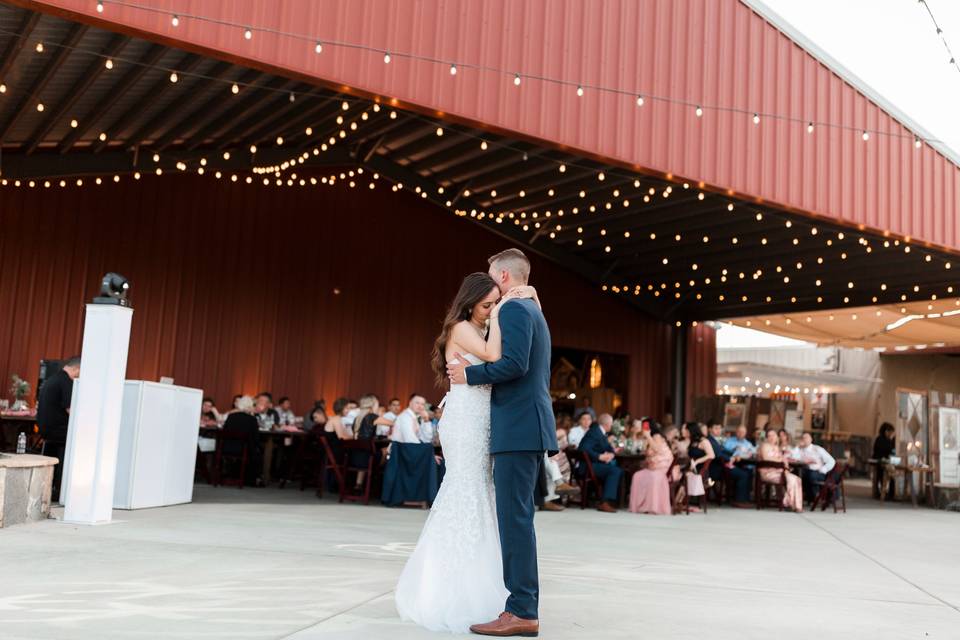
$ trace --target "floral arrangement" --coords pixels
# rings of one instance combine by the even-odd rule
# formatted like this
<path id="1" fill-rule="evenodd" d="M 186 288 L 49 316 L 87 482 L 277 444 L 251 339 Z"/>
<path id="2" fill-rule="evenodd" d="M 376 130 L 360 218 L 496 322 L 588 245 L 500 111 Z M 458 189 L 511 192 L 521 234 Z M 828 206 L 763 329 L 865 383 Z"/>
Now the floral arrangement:
<path id="1" fill-rule="evenodd" d="M 21 402 L 29 395 L 31 388 L 30 383 L 23 379 L 19 375 L 15 374 L 11 378 L 12 383 L 10 390 L 11 394 L 17 402 Z"/>

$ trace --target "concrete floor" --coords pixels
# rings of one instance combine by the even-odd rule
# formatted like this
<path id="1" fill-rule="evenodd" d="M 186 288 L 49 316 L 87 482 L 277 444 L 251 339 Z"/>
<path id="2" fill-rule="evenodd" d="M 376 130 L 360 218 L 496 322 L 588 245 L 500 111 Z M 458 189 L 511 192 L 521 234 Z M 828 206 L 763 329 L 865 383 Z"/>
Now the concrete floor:
<path id="1" fill-rule="evenodd" d="M 197 487 L 194 504 L 133 512 L 116 511 L 114 525 L 81 528 L 52 521 L 0 530 L 0 639 L 250 638 L 303 640 L 387 638 L 397 640 L 439 637 L 396 619 L 391 591 L 426 515 L 424 511 L 340 504 L 295 491 Z M 955 639 L 960 637 L 960 514 L 854 499 L 846 516 L 832 512 L 800 515 L 768 511 L 713 509 L 706 515 L 662 517 L 574 510 L 539 514 L 542 638 L 786 638 Z"/>

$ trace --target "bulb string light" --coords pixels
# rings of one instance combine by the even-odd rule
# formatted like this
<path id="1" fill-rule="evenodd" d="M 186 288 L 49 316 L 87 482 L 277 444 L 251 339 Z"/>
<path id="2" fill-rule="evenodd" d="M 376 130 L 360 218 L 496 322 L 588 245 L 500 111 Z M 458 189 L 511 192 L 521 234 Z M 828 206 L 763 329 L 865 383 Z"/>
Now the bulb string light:
<path id="1" fill-rule="evenodd" d="M 924 7 L 935 29 L 936 34 L 947 52 L 949 64 L 960 73 L 960 64 L 956 59 L 948 42 L 944 32 L 934 15 L 932 10 L 926 0 L 918 0 L 918 3 Z"/>
<path id="2" fill-rule="evenodd" d="M 570 88 L 574 96 L 581 96 L 586 92 L 595 92 L 627 97 L 633 103 L 640 107 L 649 102 L 659 102 L 688 108 L 700 118 L 706 112 L 738 114 L 755 121 L 762 119 L 798 124 L 810 131 L 816 126 L 852 132 L 862 136 L 866 133 L 865 141 L 872 135 L 914 141 L 921 140 L 929 144 L 941 144 L 938 139 L 921 136 L 914 132 L 900 133 L 865 128 L 861 126 L 833 123 L 750 109 L 707 103 L 700 101 L 655 94 L 635 89 L 626 89 L 526 72 L 487 65 L 467 62 L 334 39 L 319 38 L 315 35 L 294 32 L 268 27 L 262 27 L 196 14 L 180 12 L 175 14 L 168 9 L 127 0 L 111 0 L 97 4 L 98 13 L 103 5 L 113 5 L 165 16 L 171 19 L 176 16 L 179 21 L 194 20 L 237 30 L 248 41 L 254 32 L 302 41 L 319 53 L 323 47 L 336 47 L 367 52 L 381 57 L 386 65 L 397 58 L 437 65 L 447 70 L 447 76 L 454 77 L 464 70 L 469 70 L 503 76 L 519 87 L 523 79 Z"/>

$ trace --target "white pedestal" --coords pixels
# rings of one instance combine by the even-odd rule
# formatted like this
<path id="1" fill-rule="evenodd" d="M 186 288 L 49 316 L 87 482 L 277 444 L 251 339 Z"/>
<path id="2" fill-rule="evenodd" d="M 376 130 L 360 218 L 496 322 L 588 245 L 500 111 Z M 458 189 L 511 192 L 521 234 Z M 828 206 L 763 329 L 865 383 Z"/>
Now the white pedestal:
<path id="1" fill-rule="evenodd" d="M 198 429 L 202 402 L 202 390 L 152 382 L 127 380 L 124 385 L 123 402 L 113 507 L 120 509 L 136 509 L 171 505 L 191 502 L 197 450 Z"/>
<path id="2" fill-rule="evenodd" d="M 88 304 L 83 337 L 81 375 L 75 384 L 67 439 L 61 500 L 65 506 L 64 521 L 80 524 L 101 524 L 111 520 L 124 381 L 126 369 L 133 309 L 121 306 Z"/>

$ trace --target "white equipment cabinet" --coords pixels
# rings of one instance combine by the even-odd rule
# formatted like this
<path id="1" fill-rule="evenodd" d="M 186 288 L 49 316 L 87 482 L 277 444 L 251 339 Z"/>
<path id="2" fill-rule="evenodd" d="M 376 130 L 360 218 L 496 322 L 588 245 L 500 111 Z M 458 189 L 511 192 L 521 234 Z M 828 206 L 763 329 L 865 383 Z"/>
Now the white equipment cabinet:
<path id="1" fill-rule="evenodd" d="M 202 396 L 202 390 L 152 382 L 127 380 L 124 387 L 113 507 L 119 509 L 136 509 L 190 503 L 192 499 Z"/>

